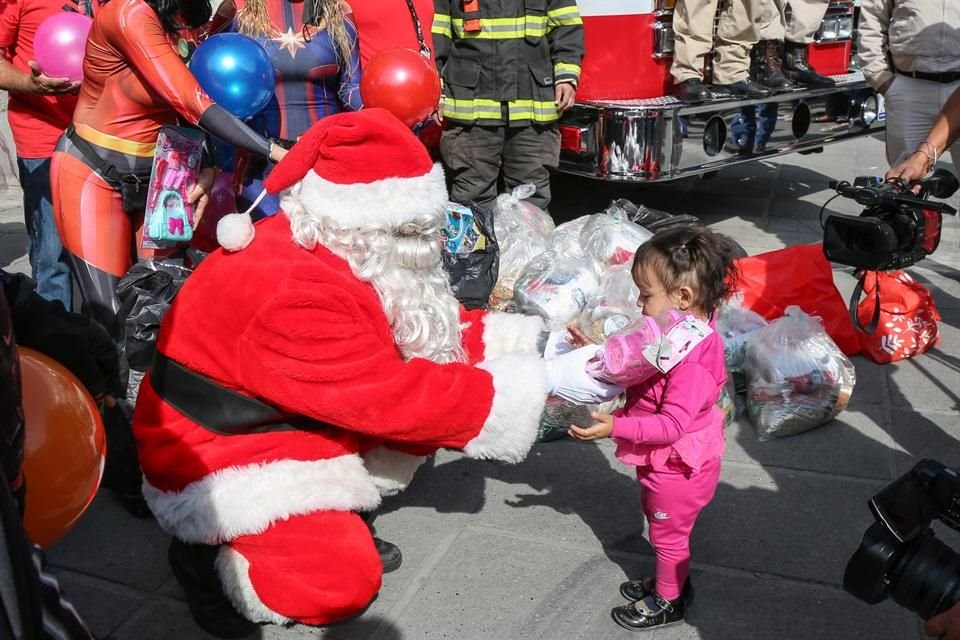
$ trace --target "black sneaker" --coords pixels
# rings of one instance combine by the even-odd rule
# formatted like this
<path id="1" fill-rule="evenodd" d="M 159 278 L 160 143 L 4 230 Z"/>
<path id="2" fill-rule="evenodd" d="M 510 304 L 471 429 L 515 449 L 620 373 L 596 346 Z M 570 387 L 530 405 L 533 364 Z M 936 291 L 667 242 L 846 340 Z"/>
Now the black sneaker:
<path id="1" fill-rule="evenodd" d="M 643 599 L 633 603 L 614 608 L 611 612 L 613 620 L 622 627 L 629 630 L 639 631 L 676 624 L 683 621 L 685 617 L 685 603 L 681 597 L 675 602 L 665 600 L 655 593 L 651 593 Z"/>
<path id="2" fill-rule="evenodd" d="M 215 562 L 219 547 L 210 545 L 188 544 L 174 538 L 171 542 L 168 553 L 168 558 L 174 574 L 184 591 L 191 614 L 198 626 L 211 635 L 222 638 L 233 639 L 244 638 L 259 630 L 259 625 L 248 620 L 238 613 L 226 596 L 215 568 Z"/>
<path id="3" fill-rule="evenodd" d="M 649 595 L 653 592 L 654 578 L 650 577 L 645 577 L 638 580 L 634 580 L 625 582 L 620 585 L 620 594 L 626 599 L 635 602 L 641 600 Z M 688 576 L 684 584 L 680 597 L 688 608 L 692 605 L 694 594 L 691 580 Z"/>
<path id="4" fill-rule="evenodd" d="M 711 100 L 713 97 L 710 91 L 702 84 L 701 80 L 696 78 L 692 78 L 675 84 L 673 91 L 674 96 L 680 100 L 687 103 L 705 102 Z"/>
<path id="5" fill-rule="evenodd" d="M 735 98 L 745 98 L 752 99 L 769 97 L 773 94 L 771 90 L 748 78 L 743 80 L 728 84 L 715 84 L 711 87 L 720 92 L 726 93 Z"/>
<path id="6" fill-rule="evenodd" d="M 392 543 L 383 540 L 374 536 L 374 542 L 383 566 L 383 573 L 389 573 L 399 569 L 402 563 L 402 554 L 398 546 Z"/>

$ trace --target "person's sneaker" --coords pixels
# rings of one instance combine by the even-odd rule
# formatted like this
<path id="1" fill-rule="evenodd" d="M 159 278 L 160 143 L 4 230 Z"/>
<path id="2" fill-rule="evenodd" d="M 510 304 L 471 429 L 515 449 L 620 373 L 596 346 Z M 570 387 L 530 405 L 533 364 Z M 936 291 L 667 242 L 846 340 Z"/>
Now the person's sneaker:
<path id="1" fill-rule="evenodd" d="M 652 593 L 654 588 L 654 578 L 650 577 L 645 577 L 638 580 L 627 581 L 621 584 L 619 590 L 621 595 L 626 599 L 635 602 L 643 599 Z M 688 609 L 691 606 L 694 598 L 694 592 L 689 575 L 684 584 L 680 597 Z"/>
<path id="2" fill-rule="evenodd" d="M 674 96 L 680 100 L 687 103 L 692 103 L 709 101 L 713 97 L 711 93 L 702 83 L 700 79 L 692 78 L 675 84 L 673 91 Z"/>
<path id="3" fill-rule="evenodd" d="M 726 93 L 735 98 L 745 98 L 752 99 L 770 97 L 773 91 L 748 78 L 743 80 L 728 84 L 715 84 L 711 87 L 719 92 Z"/>
<path id="4" fill-rule="evenodd" d="M 639 631 L 676 624 L 684 620 L 685 616 L 685 603 L 681 597 L 675 602 L 665 600 L 654 592 L 639 601 L 612 609 L 611 616 L 617 624 L 628 630 Z"/>
<path id="5" fill-rule="evenodd" d="M 392 543 L 383 540 L 374 536 L 374 542 L 383 566 L 383 573 L 389 573 L 399 569 L 402 563 L 402 554 L 398 546 Z"/>
<path id="6" fill-rule="evenodd" d="M 184 591 L 191 614 L 198 626 L 211 635 L 222 638 L 233 639 L 244 638 L 251 635 L 259 629 L 259 625 L 248 620 L 238 613 L 226 596 L 215 568 L 215 562 L 219 547 L 210 545 L 188 544 L 174 538 L 171 542 L 168 553 L 168 559 L 174 574 Z"/>

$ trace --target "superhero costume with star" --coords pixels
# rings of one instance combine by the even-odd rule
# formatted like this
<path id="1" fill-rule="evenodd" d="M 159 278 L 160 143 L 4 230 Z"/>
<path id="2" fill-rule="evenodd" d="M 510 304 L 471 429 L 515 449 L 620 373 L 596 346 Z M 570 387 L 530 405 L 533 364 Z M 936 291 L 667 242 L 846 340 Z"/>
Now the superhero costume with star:
<path id="1" fill-rule="evenodd" d="M 196 34 L 186 29 L 172 35 L 165 32 L 157 13 L 142 0 L 112 0 L 98 9 L 88 39 L 84 63 L 84 79 L 73 118 L 74 133 L 92 146 L 99 157 L 122 173 L 149 175 L 160 127 L 179 122 L 200 127 L 238 147 L 264 157 L 269 156 L 269 143 L 207 97 L 184 62 L 196 47 Z M 135 248 L 142 230 L 143 212 L 129 216 L 123 209 L 120 194 L 109 185 L 66 135 L 60 142 L 51 162 L 51 176 L 54 216 L 87 307 L 94 316 L 108 327 L 113 325 L 119 305 L 115 292 L 119 279 L 127 272 L 136 256 L 150 257 L 154 252 Z"/>
<path id="2" fill-rule="evenodd" d="M 247 123 L 256 131 L 269 138 L 294 141 L 321 118 L 347 110 L 357 110 L 363 107 L 359 89 L 361 71 L 357 32 L 352 20 L 349 5 L 341 4 L 350 50 L 346 59 L 342 60 L 328 31 L 313 24 L 305 24 L 304 9 L 306 2 L 292 2 L 288 0 L 267 0 L 266 5 L 274 34 L 255 38 L 269 55 L 276 72 L 275 96 L 263 110 Z M 273 166 L 269 162 L 258 160 L 249 160 L 242 153 L 235 156 L 234 163 L 244 174 L 237 204 L 245 210 L 263 189 L 264 180 Z M 236 14 L 246 6 L 244 0 L 225 0 L 212 22 L 211 31 L 236 31 Z M 259 203 L 257 217 L 275 214 L 279 209 L 279 200 L 273 196 L 268 196 Z"/>

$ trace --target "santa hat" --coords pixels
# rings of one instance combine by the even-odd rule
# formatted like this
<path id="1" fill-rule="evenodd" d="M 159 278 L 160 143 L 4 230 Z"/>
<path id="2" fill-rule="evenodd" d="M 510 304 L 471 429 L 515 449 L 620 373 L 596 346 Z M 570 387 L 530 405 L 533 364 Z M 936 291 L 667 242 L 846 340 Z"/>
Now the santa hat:
<path id="1" fill-rule="evenodd" d="M 275 195 L 300 183 L 298 198 L 307 213 L 318 218 L 329 218 L 341 227 L 363 228 L 372 225 L 396 226 L 426 214 L 444 211 L 448 198 L 442 167 L 433 163 L 425 147 L 401 121 L 384 109 L 369 108 L 354 112 L 341 113 L 323 118 L 308 130 L 265 180 L 263 193 L 246 212 L 224 216 L 217 225 L 217 240 L 228 252 L 243 249 L 254 239 L 254 228 L 249 214 L 267 193 Z"/>

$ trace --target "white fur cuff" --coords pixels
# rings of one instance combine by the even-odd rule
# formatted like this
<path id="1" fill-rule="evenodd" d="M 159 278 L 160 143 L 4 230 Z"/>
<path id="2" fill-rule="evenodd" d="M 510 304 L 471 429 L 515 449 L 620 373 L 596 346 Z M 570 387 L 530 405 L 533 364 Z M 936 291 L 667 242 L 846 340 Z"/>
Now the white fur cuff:
<path id="1" fill-rule="evenodd" d="M 522 461 L 534 443 L 547 394 L 546 372 L 543 360 L 534 355 L 514 354 L 481 363 L 477 367 L 487 371 L 493 376 L 494 396 L 490 412 L 480 433 L 464 447 L 464 452 L 471 458 L 491 459 L 514 463 Z"/>
<path id="2" fill-rule="evenodd" d="M 426 458 L 422 456 L 415 456 L 381 446 L 377 446 L 363 456 L 364 464 L 373 481 L 383 496 L 393 495 L 402 491 L 409 485 L 416 471 Z"/>
<path id="3" fill-rule="evenodd" d="M 195 481 L 178 492 L 163 492 L 144 481 L 144 496 L 162 529 L 184 541 L 192 543 L 219 544 L 243 535 L 262 533 L 275 521 L 322 510 L 359 511 L 371 510 L 379 505 L 381 495 L 358 455 L 346 455 L 331 459 L 310 461 L 287 460 L 226 468 Z"/>
<path id="4" fill-rule="evenodd" d="M 484 332 L 483 330 L 484 359 L 488 361 L 510 353 L 526 353 L 538 355 L 537 350 L 537 345 L 540 335 L 545 329 L 544 321 L 541 317 L 518 314 L 492 312 L 483 316 Z"/>

